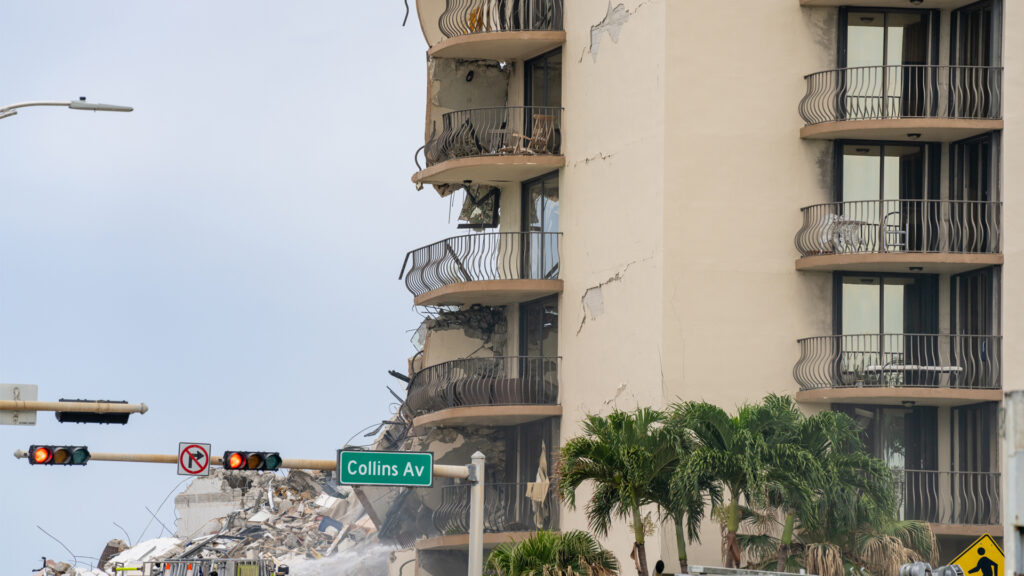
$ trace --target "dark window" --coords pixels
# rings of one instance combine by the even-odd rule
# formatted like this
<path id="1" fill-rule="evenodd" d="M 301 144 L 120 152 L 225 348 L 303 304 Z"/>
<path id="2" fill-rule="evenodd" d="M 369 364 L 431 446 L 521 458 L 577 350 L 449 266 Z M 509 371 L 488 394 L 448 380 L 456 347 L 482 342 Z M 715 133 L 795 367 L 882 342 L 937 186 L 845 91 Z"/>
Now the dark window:
<path id="1" fill-rule="evenodd" d="M 937 275 L 895 275 L 848 273 L 836 273 L 835 309 L 839 312 L 836 318 L 836 332 L 843 335 L 862 334 L 934 334 L 938 328 L 938 286 Z"/>
<path id="2" fill-rule="evenodd" d="M 541 279 L 557 278 L 559 270 L 558 237 L 559 225 L 559 201 L 558 172 L 553 172 L 535 179 L 524 182 L 522 186 L 522 231 L 532 233 L 523 235 L 523 262 L 524 278 Z"/>
<path id="3" fill-rule="evenodd" d="M 525 106 L 539 106 L 562 107 L 561 92 L 562 53 L 559 49 L 526 61 L 525 66 Z"/>
<path id="4" fill-rule="evenodd" d="M 939 196 L 940 148 L 934 144 L 859 142 L 842 141 L 835 144 L 836 160 L 835 198 L 841 203 L 844 237 L 853 249 L 862 244 L 877 246 L 885 252 L 937 250 L 940 236 L 934 226 L 941 220 L 940 207 L 934 202 Z"/>
<path id="5" fill-rule="evenodd" d="M 1000 28 L 999 10 L 994 0 L 985 0 L 951 12 L 951 64 L 965 66 L 998 66 L 999 47 L 997 41 L 999 35 L 995 32 Z"/>
<path id="6" fill-rule="evenodd" d="M 951 322 L 952 333 L 959 334 L 990 335 L 997 333 L 996 322 L 998 315 L 998 301 L 997 272 L 996 268 L 987 268 L 951 276 L 950 283 Z"/>
<path id="7" fill-rule="evenodd" d="M 839 67 L 918 65 L 933 64 L 937 62 L 937 32 L 938 12 L 928 10 L 873 9 L 841 8 L 840 25 Z"/>
<path id="8" fill-rule="evenodd" d="M 864 440 L 872 456 L 882 459 L 890 468 L 908 470 L 936 470 L 938 462 L 938 415 L 936 407 L 916 406 L 909 408 L 888 406 L 852 405 L 837 405 L 834 409 L 846 413 L 858 423 L 864 433 Z"/>
<path id="9" fill-rule="evenodd" d="M 557 296 L 552 296 L 520 305 L 520 356 L 554 358 L 558 356 L 558 309 Z"/>

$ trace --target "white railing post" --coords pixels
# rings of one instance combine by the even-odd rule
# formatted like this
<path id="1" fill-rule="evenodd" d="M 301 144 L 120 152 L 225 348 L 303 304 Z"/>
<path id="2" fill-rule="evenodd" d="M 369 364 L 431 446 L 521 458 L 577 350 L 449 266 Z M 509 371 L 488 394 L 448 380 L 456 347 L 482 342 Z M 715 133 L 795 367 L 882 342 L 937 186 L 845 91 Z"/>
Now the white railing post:
<path id="1" fill-rule="evenodd" d="M 484 559 L 483 554 L 484 495 L 484 485 L 485 455 L 478 450 L 471 457 L 472 466 L 470 504 L 469 541 L 469 563 L 468 576 L 482 576 Z"/>

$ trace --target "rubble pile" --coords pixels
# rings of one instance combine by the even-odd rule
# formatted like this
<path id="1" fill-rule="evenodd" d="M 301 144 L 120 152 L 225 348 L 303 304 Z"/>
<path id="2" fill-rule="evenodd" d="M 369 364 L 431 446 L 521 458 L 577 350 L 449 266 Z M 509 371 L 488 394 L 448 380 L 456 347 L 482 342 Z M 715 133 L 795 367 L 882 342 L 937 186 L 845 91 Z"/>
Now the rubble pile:
<path id="1" fill-rule="evenodd" d="M 293 471 L 284 479 L 269 473 L 256 475 L 218 470 L 211 477 L 213 481 L 222 480 L 222 493 L 240 496 L 236 509 L 225 516 L 206 522 L 206 536 L 180 535 L 188 539 L 179 555 L 191 558 L 222 558 L 279 559 L 290 556 L 317 558 L 331 555 L 341 549 L 350 548 L 370 537 L 375 528 L 348 488 L 329 488 L 331 481 L 327 475 L 313 475 L 300 471 Z"/>
<path id="2" fill-rule="evenodd" d="M 181 558 L 195 559 L 219 558 L 272 560 L 276 564 L 292 564 L 330 558 L 334 564 L 348 557 L 345 576 L 378 575 L 379 565 L 368 565 L 370 558 L 381 557 L 380 566 L 387 554 L 378 542 L 375 527 L 350 489 L 339 486 L 329 473 L 309 473 L 292 469 L 287 476 L 233 472 L 217 469 L 208 477 L 195 480 L 175 501 L 179 518 L 176 536 L 146 540 L 128 548 L 122 541 L 112 540 L 104 550 L 103 571 L 86 572 L 63 563 L 49 565 L 37 576 L 80 576 L 98 574 L 129 574 L 133 572 L 115 571 L 119 567 L 137 567 L 145 563 Z M 184 533 L 189 526 L 192 533 Z"/>

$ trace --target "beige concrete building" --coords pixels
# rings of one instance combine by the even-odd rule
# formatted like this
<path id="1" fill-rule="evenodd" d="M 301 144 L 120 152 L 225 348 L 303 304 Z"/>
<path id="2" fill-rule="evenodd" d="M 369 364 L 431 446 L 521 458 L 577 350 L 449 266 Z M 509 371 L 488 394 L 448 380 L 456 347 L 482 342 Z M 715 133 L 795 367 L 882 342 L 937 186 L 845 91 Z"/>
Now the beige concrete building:
<path id="1" fill-rule="evenodd" d="M 583 415 L 698 398 L 731 408 L 773 392 L 793 394 L 807 410 L 841 409 L 862 423 L 873 453 L 889 462 L 899 480 L 903 517 L 931 522 L 945 561 L 984 532 L 997 537 L 1010 557 L 1019 553 L 1005 509 L 1004 450 L 1000 450 L 1000 402 L 1006 389 L 1024 387 L 1020 300 L 1002 297 L 1023 284 L 1019 235 L 1024 215 L 1012 196 L 1024 166 L 1012 160 L 1023 151 L 1024 37 L 1002 32 L 1024 29 L 1023 0 L 535 0 L 417 0 L 419 22 L 428 46 L 425 141 L 413 182 L 453 198 L 459 224 L 452 237 L 408 253 L 402 275 L 416 303 L 432 313 L 422 328 L 422 352 L 412 359 L 403 425 L 392 426 L 383 443 L 396 448 L 435 450 L 440 462 L 464 462 L 477 447 L 488 455 L 487 544 L 522 538 L 533 530 L 587 528 L 583 513 L 559 506 L 548 481 L 560 443 L 578 433 Z M 407 547 L 392 562 L 392 574 L 442 575 L 465 565 L 468 489 L 441 485 L 430 491 L 365 493 L 384 535 Z M 676 566 L 673 528 L 663 525 L 650 540 L 647 558 Z M 691 564 L 720 564 L 718 527 L 708 524 L 701 545 L 690 548 Z M 631 534 L 621 525 L 605 542 L 628 568 Z"/>

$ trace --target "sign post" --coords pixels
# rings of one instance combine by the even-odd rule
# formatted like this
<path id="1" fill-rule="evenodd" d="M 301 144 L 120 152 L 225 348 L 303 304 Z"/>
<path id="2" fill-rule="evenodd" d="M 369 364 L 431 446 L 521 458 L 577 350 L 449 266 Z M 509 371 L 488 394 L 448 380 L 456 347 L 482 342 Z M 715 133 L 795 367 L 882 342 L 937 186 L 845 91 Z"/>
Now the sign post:
<path id="1" fill-rule="evenodd" d="M 432 487 L 433 476 L 465 479 L 471 483 L 468 564 L 468 576 L 482 576 L 483 570 L 484 479 L 485 455 L 478 451 L 473 454 L 469 465 L 463 466 L 433 464 L 433 454 L 428 452 L 405 452 L 355 451 L 338 450 L 337 469 L 340 484 L 357 485 Z"/>

